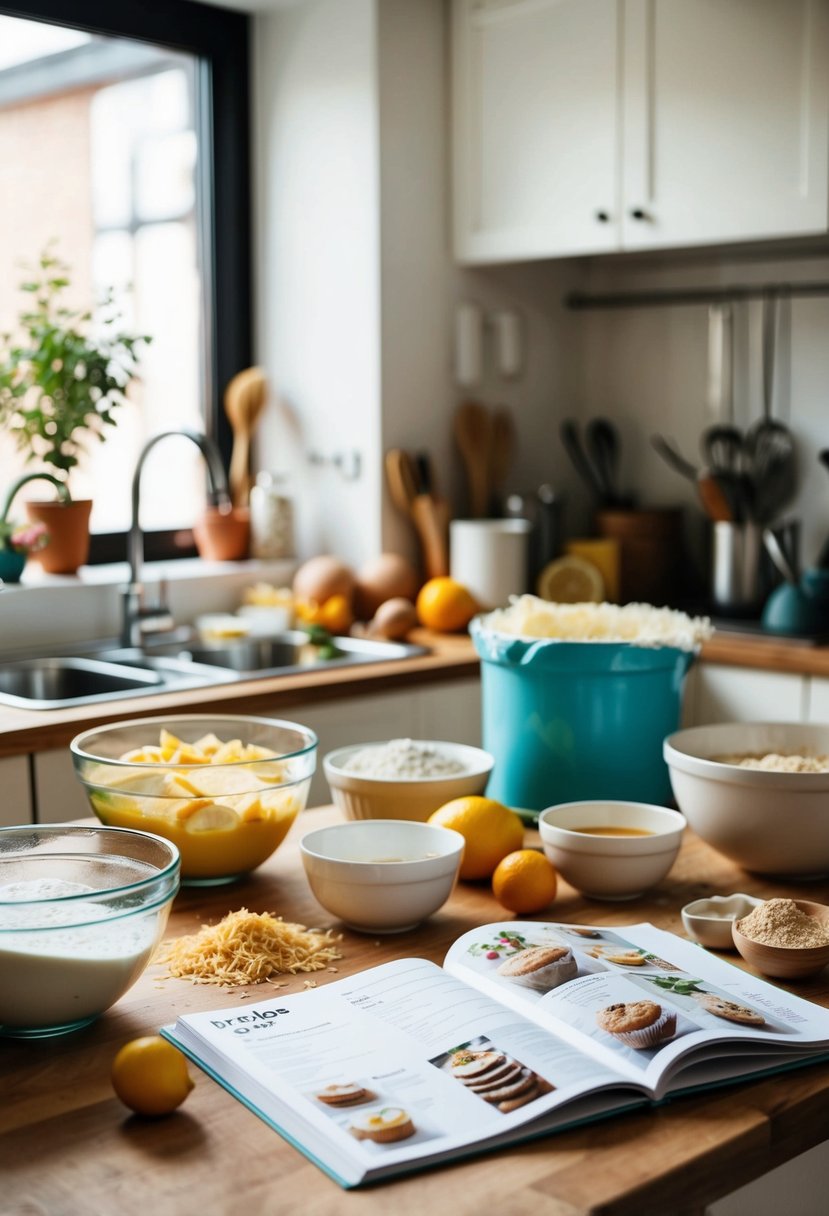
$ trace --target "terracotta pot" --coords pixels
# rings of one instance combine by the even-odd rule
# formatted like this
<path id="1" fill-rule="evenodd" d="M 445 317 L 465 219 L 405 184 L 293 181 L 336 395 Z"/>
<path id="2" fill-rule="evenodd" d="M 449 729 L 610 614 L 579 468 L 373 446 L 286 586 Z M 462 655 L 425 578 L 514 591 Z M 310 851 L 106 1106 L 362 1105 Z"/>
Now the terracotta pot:
<path id="1" fill-rule="evenodd" d="M 33 554 L 46 573 L 65 574 L 75 573 L 88 559 L 90 540 L 89 522 L 92 506 L 92 500 L 73 500 L 66 503 L 54 501 L 27 501 L 25 505 L 28 519 L 33 522 L 42 522 L 46 527 L 49 537 L 47 545 Z"/>
<path id="2" fill-rule="evenodd" d="M 196 546 L 200 556 L 207 560 L 235 560 L 247 557 L 248 553 L 250 529 L 249 511 L 245 508 L 234 508 L 223 510 L 213 507 L 207 509 L 202 517 L 195 523 L 193 530 Z"/>

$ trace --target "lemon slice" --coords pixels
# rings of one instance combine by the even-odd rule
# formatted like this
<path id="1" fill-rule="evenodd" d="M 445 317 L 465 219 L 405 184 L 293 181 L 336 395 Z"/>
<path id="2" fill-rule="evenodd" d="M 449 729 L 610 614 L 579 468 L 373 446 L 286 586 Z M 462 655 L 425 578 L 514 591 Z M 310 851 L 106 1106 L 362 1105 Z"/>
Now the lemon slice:
<path id="1" fill-rule="evenodd" d="M 583 558 L 573 555 L 565 555 L 547 564 L 538 575 L 536 590 L 538 595 L 544 600 L 561 603 L 598 603 L 603 601 L 605 594 L 605 586 L 601 573 L 595 565 Z"/>
<path id="2" fill-rule="evenodd" d="M 199 804 L 192 804 L 195 808 L 190 815 L 179 811 L 178 821 L 184 828 L 187 833 L 196 833 L 208 831 L 231 831 L 239 827 L 239 819 L 233 810 L 223 805 L 211 802 Z"/>

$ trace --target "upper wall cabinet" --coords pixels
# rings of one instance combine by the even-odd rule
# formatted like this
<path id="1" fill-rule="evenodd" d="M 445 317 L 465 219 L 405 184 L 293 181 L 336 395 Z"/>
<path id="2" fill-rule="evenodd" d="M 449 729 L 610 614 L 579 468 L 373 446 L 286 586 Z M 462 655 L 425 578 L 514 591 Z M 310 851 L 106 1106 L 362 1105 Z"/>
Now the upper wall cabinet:
<path id="1" fill-rule="evenodd" d="M 829 221 L 829 0 L 453 0 L 453 90 L 455 246 L 458 259 L 473 263 L 770 239 L 826 232 Z"/>

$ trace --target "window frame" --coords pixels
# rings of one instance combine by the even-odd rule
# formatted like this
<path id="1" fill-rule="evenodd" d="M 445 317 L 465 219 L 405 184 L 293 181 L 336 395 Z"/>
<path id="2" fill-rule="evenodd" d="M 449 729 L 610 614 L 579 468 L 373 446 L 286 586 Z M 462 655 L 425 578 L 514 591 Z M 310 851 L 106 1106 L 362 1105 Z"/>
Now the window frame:
<path id="1" fill-rule="evenodd" d="M 221 404 L 222 390 L 234 374 L 252 363 L 250 96 L 249 14 L 182 0 L 72 0 L 70 17 L 66 0 L 0 0 L 0 15 L 40 21 L 107 36 L 133 39 L 197 56 L 197 132 L 199 148 L 209 148 L 210 156 L 199 156 L 199 187 L 203 216 L 199 233 L 203 302 L 203 362 L 206 430 L 218 445 L 227 468 L 233 435 Z M 146 533 L 145 554 L 147 561 L 195 555 L 191 529 Z M 126 558 L 126 532 L 92 535 L 90 563 L 120 561 Z"/>

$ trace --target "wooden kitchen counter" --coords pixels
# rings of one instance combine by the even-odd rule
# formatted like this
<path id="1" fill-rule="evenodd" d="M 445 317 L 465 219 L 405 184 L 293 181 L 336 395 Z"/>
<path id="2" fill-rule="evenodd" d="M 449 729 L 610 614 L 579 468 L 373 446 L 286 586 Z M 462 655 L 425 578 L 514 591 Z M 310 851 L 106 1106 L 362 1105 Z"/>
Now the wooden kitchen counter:
<path id="1" fill-rule="evenodd" d="M 322 669 L 151 696 L 144 696 L 57 710 L 25 710 L 0 705 L 0 758 L 66 746 L 77 733 L 93 725 L 169 712 L 288 713 L 293 706 L 330 701 L 339 698 L 465 679 L 479 674 L 479 661 L 468 635 L 438 635 L 422 629 L 414 632 L 410 640 L 428 648 L 427 655 L 348 668 L 326 667 Z M 779 639 L 725 632 L 716 635 L 702 648 L 701 662 L 829 677 L 829 646 L 806 645 Z"/>
<path id="2" fill-rule="evenodd" d="M 114 1052 L 127 1040 L 151 1032 L 183 1012 L 233 1005 L 238 994 L 261 995 L 255 987 L 228 992 L 164 977 L 160 967 L 151 967 L 126 996 L 94 1025 L 67 1037 L 28 1042 L 0 1039 L 0 1165 L 3 1183 L 0 1211 L 65 1216 L 136 1216 L 201 1213 L 211 1216 L 254 1216 L 415 1213 L 503 1213 L 539 1216 L 690 1214 L 829 1137 L 829 1063 L 677 1100 L 657 1110 L 620 1115 L 592 1125 L 362 1191 L 346 1193 L 213 1081 L 193 1068 L 197 1086 L 178 1113 L 154 1122 L 129 1115 L 110 1090 L 109 1071 Z M 828 884 L 799 884 L 796 888 L 747 875 L 688 833 L 676 865 L 660 886 L 638 901 L 617 905 L 586 901 L 564 883 L 551 914 L 558 920 L 614 925 L 646 920 L 680 934 L 680 905 L 705 894 L 741 891 L 829 900 Z M 177 898 L 167 934 L 180 935 L 243 905 L 313 926 L 331 923 L 307 888 L 298 855 L 299 835 L 338 817 L 330 808 L 304 814 L 279 852 L 245 882 L 222 888 L 184 890 Z M 326 970 L 313 976 L 320 985 L 390 959 L 415 955 L 441 962 L 452 940 L 479 924 L 504 918 L 485 885 L 462 884 L 441 911 L 416 931 L 381 939 L 345 931 L 336 976 Z M 829 971 L 789 989 L 829 1007 Z M 278 993 L 302 992 L 304 977 L 298 976 Z"/>

